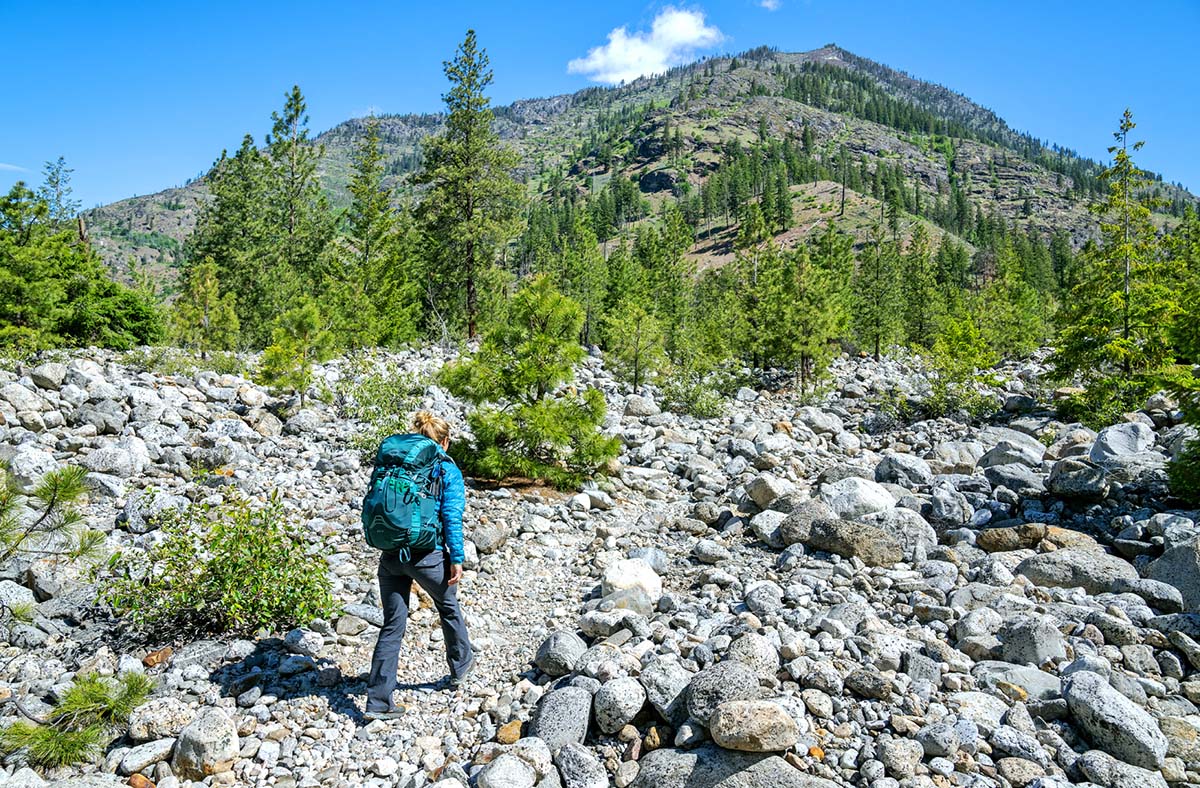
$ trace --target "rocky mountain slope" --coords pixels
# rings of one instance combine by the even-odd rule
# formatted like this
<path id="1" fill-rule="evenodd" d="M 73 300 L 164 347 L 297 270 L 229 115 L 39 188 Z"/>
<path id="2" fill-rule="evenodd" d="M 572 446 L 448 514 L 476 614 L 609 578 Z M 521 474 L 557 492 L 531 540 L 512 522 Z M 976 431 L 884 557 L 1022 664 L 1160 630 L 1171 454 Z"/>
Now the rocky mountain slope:
<path id="1" fill-rule="evenodd" d="M 831 45 L 805 53 L 781 53 L 762 48 L 731 58 L 715 58 L 617 88 L 591 88 L 569 95 L 519 101 L 497 109 L 497 130 L 522 155 L 518 175 L 536 196 L 565 183 L 585 192 L 616 174 L 637 178 L 653 202 L 674 198 L 685 181 L 695 188 L 712 172 L 726 143 L 756 141 L 762 121 L 771 139 L 800 134 L 805 125 L 814 133 L 814 157 L 829 164 L 843 147 L 851 157 L 865 156 L 872 170 L 877 164 L 899 165 L 929 205 L 938 194 L 947 195 L 952 169 L 972 205 L 1043 233 L 1065 230 L 1077 245 L 1093 235 L 1096 223 L 1086 210 L 1087 196 L 1077 179 L 1093 179 L 1100 166 L 1014 131 L 992 112 L 939 85 L 916 79 Z M 94 244 L 114 271 L 126 275 L 133 264 L 168 282 L 206 193 L 203 180 L 94 209 L 85 213 Z M 392 182 L 404 193 L 403 176 L 419 166 L 421 139 L 441 128 L 438 115 L 387 115 L 378 119 Z M 334 206 L 345 206 L 351 154 L 364 129 L 364 119 L 351 119 L 316 137 L 326 147 L 320 176 Z M 945 137 L 910 128 L 877 108 L 889 100 L 891 112 L 931 118 L 951 132 Z M 832 86 L 826 94 L 798 96 L 789 85 L 798 75 L 822 73 Z M 667 124 L 683 131 L 683 150 L 669 156 L 665 146 L 650 144 Z M 1164 199 L 1194 201 L 1195 197 L 1172 185 L 1157 185 Z M 838 98 L 866 90 L 862 101 Z"/>
<path id="2" fill-rule="evenodd" d="M 880 399 L 926 394 L 925 374 L 917 361 L 838 359 L 830 392 L 803 402 L 791 393 L 742 389 L 723 417 L 705 420 L 660 412 L 653 394 L 632 396 L 591 357 L 575 383 L 604 390 L 611 411 L 606 428 L 623 441 L 619 469 L 595 488 L 572 492 L 469 486 L 468 559 L 462 594 L 480 659 L 463 689 L 447 687 L 437 618 L 427 603 L 415 604 L 402 656 L 400 700 L 410 713 L 395 723 L 363 720 L 364 679 L 381 614 L 374 585 L 375 555 L 362 541 L 357 508 L 368 472 L 350 446 L 357 427 L 334 405 L 281 399 L 234 375 L 161 373 L 94 351 L 0 372 L 0 455 L 24 488 L 61 463 L 88 468 L 87 524 L 104 532 L 106 548 L 137 551 L 155 543 L 162 508 L 189 506 L 230 485 L 261 501 L 274 489 L 328 567 L 339 611 L 291 632 L 245 639 L 133 643 L 95 605 L 93 581 L 70 564 L 15 560 L 0 567 L 0 597 L 35 604 L 32 622 L 15 626 L 0 649 L 0 692 L 37 714 L 80 672 L 146 672 L 156 688 L 96 770 L 87 776 L 47 775 L 48 784 L 13 758 L 3 763 L 0 785 L 143 785 L 366 786 L 513 788 L 772 786 L 807 788 L 1162 786 L 1200 783 L 1200 544 L 1196 513 L 1174 509 L 1165 491 L 1163 465 L 1187 433 L 1172 402 L 1161 396 L 1099 433 L 1054 419 L 1036 360 L 997 369 L 996 417 L 975 426 L 942 419 L 904 425 L 877 407 Z M 430 350 L 380 357 L 381 370 L 428 374 L 445 360 Z M 463 405 L 430 386 L 421 402 L 462 425 Z M 321 367 L 315 392 L 361 372 L 339 359 Z M 11 704 L 0 707 L 0 723 L 17 719 Z"/>

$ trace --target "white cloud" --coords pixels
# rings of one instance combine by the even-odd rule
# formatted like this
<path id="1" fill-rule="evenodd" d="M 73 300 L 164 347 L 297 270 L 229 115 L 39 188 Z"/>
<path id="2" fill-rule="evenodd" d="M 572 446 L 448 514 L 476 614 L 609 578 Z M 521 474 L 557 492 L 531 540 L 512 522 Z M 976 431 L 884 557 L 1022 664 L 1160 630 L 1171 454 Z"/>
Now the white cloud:
<path id="1" fill-rule="evenodd" d="M 29 169 L 16 165 L 0 162 L 0 171 L 13 172 L 29 172 Z"/>
<path id="2" fill-rule="evenodd" d="M 713 47 L 725 38 L 717 27 L 706 24 L 704 12 L 666 7 L 653 20 L 650 31 L 630 33 L 624 25 L 614 29 L 608 34 L 606 45 L 591 48 L 585 57 L 570 60 L 567 72 L 584 74 L 593 81 L 612 84 L 630 81 L 640 76 L 661 73 L 672 67 L 691 61 L 698 50 Z"/>
<path id="3" fill-rule="evenodd" d="M 769 11 L 775 11 L 779 9 L 782 4 L 781 0 L 760 0 L 760 6 Z"/>

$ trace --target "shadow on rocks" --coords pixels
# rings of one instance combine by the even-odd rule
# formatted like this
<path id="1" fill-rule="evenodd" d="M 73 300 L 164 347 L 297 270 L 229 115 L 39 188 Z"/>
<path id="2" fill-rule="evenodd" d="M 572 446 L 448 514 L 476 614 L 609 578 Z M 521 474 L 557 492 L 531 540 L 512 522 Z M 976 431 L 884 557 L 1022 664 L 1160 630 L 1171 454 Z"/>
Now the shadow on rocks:
<path id="1" fill-rule="evenodd" d="M 365 695 L 366 677 L 362 675 L 352 678 L 345 677 L 335 663 L 315 655 L 291 653 L 280 638 L 265 638 L 254 643 L 252 650 L 234 661 L 229 661 L 210 672 L 209 679 L 218 685 L 223 696 L 234 698 L 239 708 L 253 714 L 259 710 L 268 718 L 270 698 L 280 700 L 325 698 L 330 713 L 350 718 L 359 726 L 368 724 L 353 697 Z"/>

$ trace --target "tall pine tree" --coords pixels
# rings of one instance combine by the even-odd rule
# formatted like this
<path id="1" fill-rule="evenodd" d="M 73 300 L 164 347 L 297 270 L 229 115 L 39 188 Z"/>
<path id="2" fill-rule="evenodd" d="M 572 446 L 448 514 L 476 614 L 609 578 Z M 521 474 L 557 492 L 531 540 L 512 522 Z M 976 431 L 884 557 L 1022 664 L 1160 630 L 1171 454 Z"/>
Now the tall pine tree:
<path id="1" fill-rule="evenodd" d="M 519 160 L 515 152 L 501 145 L 492 125 L 493 114 L 485 91 L 494 79 L 485 50 L 478 47 L 475 31 L 469 29 L 453 60 L 444 63 L 444 71 L 452 86 L 443 97 L 447 112 L 444 132 L 424 140 L 424 166 L 413 180 L 430 187 L 418 211 L 435 261 L 430 277 L 435 287 L 434 299 L 461 301 L 468 337 L 476 337 L 479 314 L 479 286 L 481 274 L 494 266 L 498 252 L 519 229 L 521 188 L 511 175 Z"/>

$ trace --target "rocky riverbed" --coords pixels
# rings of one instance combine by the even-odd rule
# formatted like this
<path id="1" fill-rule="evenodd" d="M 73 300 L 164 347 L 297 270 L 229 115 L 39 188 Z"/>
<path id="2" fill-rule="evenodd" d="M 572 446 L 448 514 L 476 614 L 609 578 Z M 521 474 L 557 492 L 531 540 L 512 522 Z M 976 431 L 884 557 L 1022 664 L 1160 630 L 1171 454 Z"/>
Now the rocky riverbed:
<path id="1" fill-rule="evenodd" d="M 70 565 L 17 559 L 0 568 L 0 599 L 36 603 L 33 621 L 12 626 L 0 658 L 0 693 L 44 712 L 77 673 L 143 671 L 156 680 L 154 692 L 96 768 L 40 777 L 10 757 L 0 785 L 140 785 L 387 786 L 459 788 L 743 787 L 1156 786 L 1200 784 L 1200 544 L 1196 513 L 1171 508 L 1163 466 L 1189 433 L 1173 403 L 1161 396 L 1099 433 L 1055 419 L 1037 359 L 996 370 L 995 417 L 973 426 L 946 418 L 904 425 L 878 405 L 924 394 L 925 377 L 917 361 L 839 359 L 830 391 L 804 400 L 789 392 L 742 389 L 722 417 L 705 420 L 661 412 L 652 391 L 632 397 L 592 358 L 579 370 L 577 384 L 604 389 L 623 452 L 614 473 L 594 488 L 561 494 L 537 488 L 469 489 L 468 564 L 462 594 L 480 659 L 464 688 L 448 687 L 436 615 L 426 602 L 415 606 L 401 660 L 401 721 L 369 723 L 361 717 L 365 675 L 381 614 L 373 581 L 376 557 L 362 541 L 357 508 L 368 472 L 349 442 L 356 428 L 333 402 L 282 400 L 239 377 L 208 372 L 169 376 L 125 366 L 118 357 L 94 351 L 0 372 L 0 457 L 24 487 L 64 463 L 88 468 L 87 520 L 115 551 L 153 545 L 160 511 L 209 499 L 227 485 L 262 499 L 274 489 L 328 566 L 340 612 L 293 631 L 246 639 L 136 644 L 97 605 L 94 581 Z M 385 368 L 428 375 L 443 359 L 429 349 L 386 357 Z M 333 390 L 358 367 L 337 360 L 318 369 L 319 390 Z M 462 405 L 432 386 L 422 403 L 461 424 Z"/>

